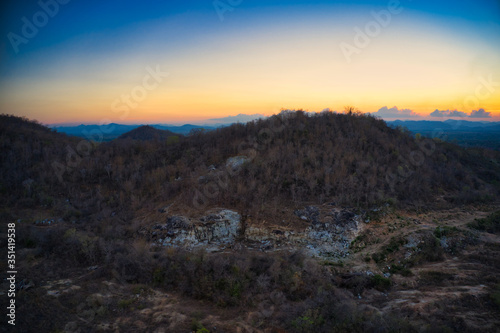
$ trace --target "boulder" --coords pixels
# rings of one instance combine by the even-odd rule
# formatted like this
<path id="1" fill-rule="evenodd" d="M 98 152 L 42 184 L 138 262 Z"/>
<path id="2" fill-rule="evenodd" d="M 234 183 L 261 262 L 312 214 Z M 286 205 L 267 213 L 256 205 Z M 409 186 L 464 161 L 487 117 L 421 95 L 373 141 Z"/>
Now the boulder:
<path id="1" fill-rule="evenodd" d="M 231 169 L 234 170 L 238 169 L 242 166 L 249 161 L 249 158 L 245 156 L 234 156 L 236 157 L 231 157 L 227 159 L 226 163 L 226 167 Z"/>

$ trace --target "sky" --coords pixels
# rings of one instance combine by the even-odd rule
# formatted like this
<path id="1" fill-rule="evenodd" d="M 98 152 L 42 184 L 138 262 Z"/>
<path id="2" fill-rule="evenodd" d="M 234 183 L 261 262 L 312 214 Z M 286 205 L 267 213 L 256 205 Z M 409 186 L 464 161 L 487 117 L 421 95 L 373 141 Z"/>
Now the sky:
<path id="1" fill-rule="evenodd" d="M 480 121 L 500 121 L 500 1 L 485 0 L 465 1 L 396 0 L 386 1 L 365 0 L 353 1 L 263 1 L 255 0 L 153 1 L 7 0 L 2 3 L 0 18 L 0 112 L 24 116 L 48 124 L 77 123 L 189 123 L 241 114 L 273 115 L 283 109 L 302 109 L 315 112 L 327 109 L 342 111 L 347 104 L 386 119 L 460 119 Z"/>

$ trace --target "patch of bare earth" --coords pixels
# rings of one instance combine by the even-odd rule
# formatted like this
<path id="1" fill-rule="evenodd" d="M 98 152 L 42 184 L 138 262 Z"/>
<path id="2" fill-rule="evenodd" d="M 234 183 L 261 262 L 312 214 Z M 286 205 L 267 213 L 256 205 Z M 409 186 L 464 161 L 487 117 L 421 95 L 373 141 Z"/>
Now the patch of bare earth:
<path id="1" fill-rule="evenodd" d="M 497 332 L 500 328 L 500 309 L 493 304 L 490 296 L 500 281 L 500 236 L 472 230 L 466 226 L 477 218 L 483 218 L 493 211 L 498 210 L 498 206 L 476 208 L 470 207 L 421 214 L 407 213 L 398 213 L 385 218 L 380 222 L 368 225 L 365 230 L 367 237 L 363 248 L 347 260 L 344 265 L 348 271 L 384 274 L 391 279 L 392 287 L 386 291 L 367 290 L 360 295 L 360 302 L 373 306 L 385 313 L 396 311 L 403 313 L 411 321 L 426 323 L 435 321 L 445 327 L 452 322 L 454 327 L 464 327 L 465 331 Z M 452 248 L 452 237 L 442 237 L 435 240 L 445 246 L 441 259 L 433 261 L 426 261 L 411 265 L 411 257 L 418 255 L 418 251 L 411 251 L 410 244 L 414 235 L 429 233 L 439 234 L 435 230 L 448 230 L 468 236 L 469 242 L 460 243 L 456 248 Z M 371 255 L 386 250 L 391 238 L 402 240 L 399 249 L 387 254 L 387 258 L 378 262 L 371 261 Z M 409 263 L 410 272 L 405 277 L 400 274 L 390 274 L 391 265 Z"/>

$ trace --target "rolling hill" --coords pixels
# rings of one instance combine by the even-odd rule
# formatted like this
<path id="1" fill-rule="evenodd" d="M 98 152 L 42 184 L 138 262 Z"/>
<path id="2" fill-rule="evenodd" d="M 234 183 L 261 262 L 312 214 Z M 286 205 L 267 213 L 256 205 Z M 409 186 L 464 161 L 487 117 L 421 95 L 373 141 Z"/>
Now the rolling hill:
<path id="1" fill-rule="evenodd" d="M 359 206 L 373 206 L 388 202 L 401 207 L 432 205 L 442 201 L 446 203 L 468 202 L 472 200 L 490 200 L 497 194 L 500 175 L 497 152 L 478 149 L 466 150 L 452 144 L 428 138 L 416 139 L 409 132 L 388 127 L 384 121 L 365 115 L 346 115 L 330 113 L 310 115 L 299 111 L 277 115 L 265 120 L 259 120 L 184 137 L 175 136 L 170 132 L 143 126 L 121 136 L 132 139 L 132 143 L 118 140 L 98 145 L 54 132 L 41 125 L 11 116 L 2 116 L 2 184 L 9 190 L 11 200 L 20 199 L 26 195 L 21 183 L 32 178 L 40 192 L 60 192 L 61 188 L 77 198 L 76 202 L 85 201 L 77 188 L 100 185 L 102 191 L 114 198 L 113 202 L 133 209 L 145 201 L 169 201 L 179 197 L 189 207 L 202 200 L 204 205 L 232 207 L 253 211 L 266 211 L 265 206 L 295 205 L 306 202 L 335 202 L 342 205 Z M 238 157 L 243 162 L 232 171 L 230 159 Z M 132 192 L 136 203 L 130 203 Z"/>
<path id="2" fill-rule="evenodd" d="M 65 134 L 93 140 L 99 139 L 101 141 L 111 141 L 123 134 L 144 125 L 128 125 L 111 123 L 106 125 L 87 125 L 69 126 L 55 125 L 50 127 L 60 133 L 65 133 Z M 148 126 L 161 130 L 167 130 L 178 134 L 187 135 L 194 130 L 212 130 L 216 127 L 206 126 L 202 126 L 187 124 L 180 126 L 156 124 Z M 94 138 L 95 133 L 100 134 Z"/>
<path id="3" fill-rule="evenodd" d="M 127 139 L 145 141 L 166 141 L 169 137 L 178 136 L 178 135 L 170 131 L 157 129 L 151 126 L 145 125 L 146 126 L 141 126 L 132 130 L 121 135 L 116 139 L 120 140 Z"/>

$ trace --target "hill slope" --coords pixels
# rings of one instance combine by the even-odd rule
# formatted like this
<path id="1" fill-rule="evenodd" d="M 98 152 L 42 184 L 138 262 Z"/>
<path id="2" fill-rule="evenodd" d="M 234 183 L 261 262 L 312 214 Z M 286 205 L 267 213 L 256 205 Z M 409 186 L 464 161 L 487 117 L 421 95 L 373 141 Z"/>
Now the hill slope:
<path id="1" fill-rule="evenodd" d="M 0 115 L 0 188 L 1 198 L 6 207 L 11 207 L 16 205 L 29 206 L 39 205 L 52 200 L 51 196 L 60 192 L 61 188 L 68 186 L 57 179 L 57 166 L 76 163 L 76 156 L 75 151 L 79 144 L 80 140 L 61 133 L 57 133 L 35 121 L 30 121 L 25 118 L 6 115 Z"/>
<path id="2" fill-rule="evenodd" d="M 274 116 L 265 120 L 257 120 L 244 125 L 240 124 L 173 140 L 165 140 L 173 133 L 160 131 L 148 126 L 141 127 L 123 136 L 139 140 L 120 140 L 95 146 L 84 140 L 76 141 L 38 125 L 13 117 L 4 117 L 2 124 L 2 183 L 9 188 L 11 201 L 27 196 L 21 183 L 28 178 L 32 178 L 40 191 L 74 196 L 75 202 L 91 210 L 102 206 L 102 197 L 90 195 L 97 185 L 102 196 L 109 196 L 107 204 L 134 211 L 146 203 L 150 205 L 180 201 L 186 209 L 205 208 L 219 206 L 257 212 L 277 212 L 281 206 L 334 202 L 339 205 L 370 206 L 388 203 L 398 206 L 421 207 L 425 205 L 491 200 L 497 194 L 500 181 L 499 153 L 493 151 L 464 149 L 452 144 L 430 139 L 415 140 L 409 133 L 388 127 L 384 121 L 368 116 L 327 113 L 309 116 L 301 111 Z M 34 125 L 38 132 L 30 132 Z M 31 133 L 26 141 L 26 133 Z"/>
<path id="3" fill-rule="evenodd" d="M 118 139 L 128 139 L 144 141 L 148 141 L 152 140 L 161 141 L 167 140 L 167 138 L 173 136 L 178 135 L 168 130 L 163 130 L 157 129 L 151 126 L 145 125 L 134 129 L 130 131 L 119 136 Z"/>

